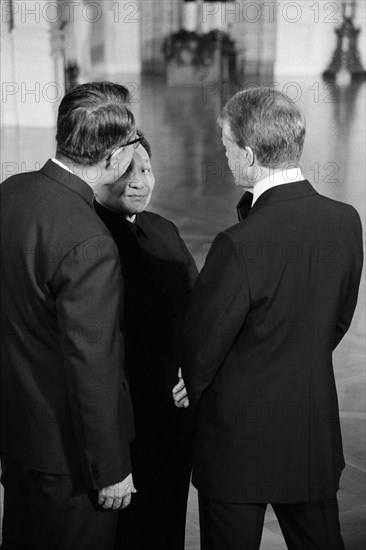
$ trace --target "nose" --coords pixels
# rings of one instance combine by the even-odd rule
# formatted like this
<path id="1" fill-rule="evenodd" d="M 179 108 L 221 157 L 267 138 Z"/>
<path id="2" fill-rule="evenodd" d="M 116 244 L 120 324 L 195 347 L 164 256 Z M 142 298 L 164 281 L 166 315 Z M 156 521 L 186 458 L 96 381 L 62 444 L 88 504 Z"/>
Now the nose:
<path id="1" fill-rule="evenodd" d="M 140 177 L 137 175 L 135 174 L 131 176 L 129 183 L 129 187 L 131 187 L 135 189 L 140 189 L 144 187 L 144 183 Z"/>

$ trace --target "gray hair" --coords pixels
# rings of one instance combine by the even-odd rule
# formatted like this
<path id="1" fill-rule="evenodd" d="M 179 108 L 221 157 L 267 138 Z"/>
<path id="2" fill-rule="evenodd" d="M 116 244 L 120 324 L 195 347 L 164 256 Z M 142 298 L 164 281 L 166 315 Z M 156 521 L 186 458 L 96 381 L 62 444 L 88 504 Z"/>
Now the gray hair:
<path id="1" fill-rule="evenodd" d="M 223 121 L 227 121 L 233 138 L 239 147 L 243 148 L 248 146 L 252 148 L 257 162 L 264 167 L 280 167 L 298 164 L 302 153 L 306 130 L 304 117 L 294 103 L 284 94 L 266 87 L 260 87 L 237 92 L 225 105 L 219 118 L 219 124 L 222 125 Z"/>

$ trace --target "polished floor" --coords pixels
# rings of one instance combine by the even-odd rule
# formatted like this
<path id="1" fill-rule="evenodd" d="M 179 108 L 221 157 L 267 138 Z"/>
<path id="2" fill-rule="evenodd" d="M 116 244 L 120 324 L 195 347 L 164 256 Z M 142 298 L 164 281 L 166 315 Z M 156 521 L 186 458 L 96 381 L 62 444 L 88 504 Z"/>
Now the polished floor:
<path id="1" fill-rule="evenodd" d="M 128 84 L 133 94 L 133 106 L 139 123 L 152 145 L 156 186 L 150 209 L 176 222 L 200 268 L 203 263 L 210 243 L 219 231 L 236 223 L 235 206 L 241 194 L 228 171 L 216 121 L 221 105 L 236 90 L 232 87 L 205 85 L 198 87 L 166 88 L 164 78 L 140 77 L 122 77 L 112 79 Z M 354 205 L 365 222 L 365 101 L 366 83 L 338 88 L 325 85 L 320 78 L 309 79 L 279 79 L 274 85 L 275 89 L 284 90 L 303 109 L 307 119 L 307 139 L 301 166 L 305 175 L 320 193 Z M 347 550 L 363 550 L 366 542 L 365 473 L 365 282 L 361 286 L 358 306 L 349 332 L 334 354 L 334 366 L 338 390 L 345 454 L 347 465 L 342 478 L 339 496 L 342 530 Z M 54 131 L 24 129 L 4 129 L 2 134 L 1 181 L 14 171 L 38 169 L 54 151 Z M 260 550 L 285 550 L 285 545 L 273 512 L 269 506 Z M 199 550 L 199 534 L 196 493 L 192 488 L 189 501 L 186 546 L 187 550 Z M 263 78 L 260 82 L 251 79 L 250 84 L 269 82 Z"/>

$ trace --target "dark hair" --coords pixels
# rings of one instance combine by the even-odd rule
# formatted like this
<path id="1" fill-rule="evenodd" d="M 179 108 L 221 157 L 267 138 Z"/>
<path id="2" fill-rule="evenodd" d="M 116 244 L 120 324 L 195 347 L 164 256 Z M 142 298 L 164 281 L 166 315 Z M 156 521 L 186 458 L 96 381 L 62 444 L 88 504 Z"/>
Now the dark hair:
<path id="1" fill-rule="evenodd" d="M 56 139 L 60 153 L 80 165 L 93 165 L 105 158 L 117 147 L 128 141 L 135 131 L 135 124 L 134 117 L 128 106 L 130 96 L 129 92 L 124 86 L 108 82 L 93 82 L 80 85 L 65 95 L 60 105 L 58 114 Z"/>
<path id="2" fill-rule="evenodd" d="M 294 103 L 284 94 L 266 87 L 259 87 L 238 92 L 224 107 L 219 119 L 219 124 L 227 120 L 233 138 L 239 147 L 243 148 L 247 146 L 251 147 L 259 164 L 264 167 L 283 166 L 291 164 L 297 164 L 301 157 L 305 136 L 305 119 Z"/>

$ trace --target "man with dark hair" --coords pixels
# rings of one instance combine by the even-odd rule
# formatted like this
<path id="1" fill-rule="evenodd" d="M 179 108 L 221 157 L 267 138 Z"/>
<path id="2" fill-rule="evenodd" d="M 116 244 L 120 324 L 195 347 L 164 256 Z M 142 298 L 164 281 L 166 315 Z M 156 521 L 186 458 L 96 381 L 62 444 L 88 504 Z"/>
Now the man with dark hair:
<path id="1" fill-rule="evenodd" d="M 347 331 L 356 305 L 362 264 L 362 239 L 360 219 L 354 208 L 319 195 L 301 173 L 299 163 L 305 136 L 304 118 L 295 105 L 285 96 L 266 87 L 237 93 L 224 107 L 220 120 L 226 155 L 237 185 L 247 190 L 238 206 L 239 223 L 218 235 L 214 241 L 203 269 L 193 290 L 185 323 L 183 375 L 187 388 L 190 405 L 196 407 L 198 416 L 192 483 L 198 488 L 202 550 L 257 550 L 260 545 L 266 506 L 271 503 L 279 521 L 288 548 L 295 550 L 344 550 L 340 529 L 336 494 L 344 465 L 336 390 L 332 362 L 332 352 Z"/>
<path id="2" fill-rule="evenodd" d="M 140 146 L 135 150 L 131 166 L 121 178 L 111 186 L 102 184 L 97 186 L 95 209 L 110 231 L 117 245 L 125 281 L 125 306 L 124 329 L 126 336 L 126 371 L 130 385 L 136 426 L 136 438 L 131 447 L 134 480 L 139 490 L 128 510 L 120 513 L 114 550 L 146 550 L 152 548 L 163 550 L 184 550 L 186 510 L 191 468 L 192 426 L 191 410 L 183 408 L 187 405 L 182 379 L 176 385 L 181 356 L 178 339 L 181 335 L 181 328 L 190 292 L 197 275 L 195 263 L 173 223 L 154 213 L 146 211 L 155 183 L 150 161 L 151 151 L 146 139 L 140 135 Z M 178 407 L 174 406 L 172 395 L 173 386 Z"/>
<path id="3" fill-rule="evenodd" d="M 129 165 L 137 142 L 134 117 L 124 103 L 129 94 L 124 87 L 106 82 L 81 85 L 67 94 L 61 102 L 57 124 L 57 154 L 38 172 L 18 174 L 1 184 L 1 223 L 2 255 L 1 259 L 2 343 L 0 421 L 2 480 L 5 491 L 3 534 L 3 550 L 107 550 L 112 548 L 118 514 L 109 511 L 128 506 L 134 489 L 132 477 L 129 444 L 134 435 L 132 406 L 124 370 L 124 349 L 120 329 L 122 306 L 122 280 L 116 247 L 106 227 L 94 212 L 92 201 L 96 184 L 113 185 Z"/>

